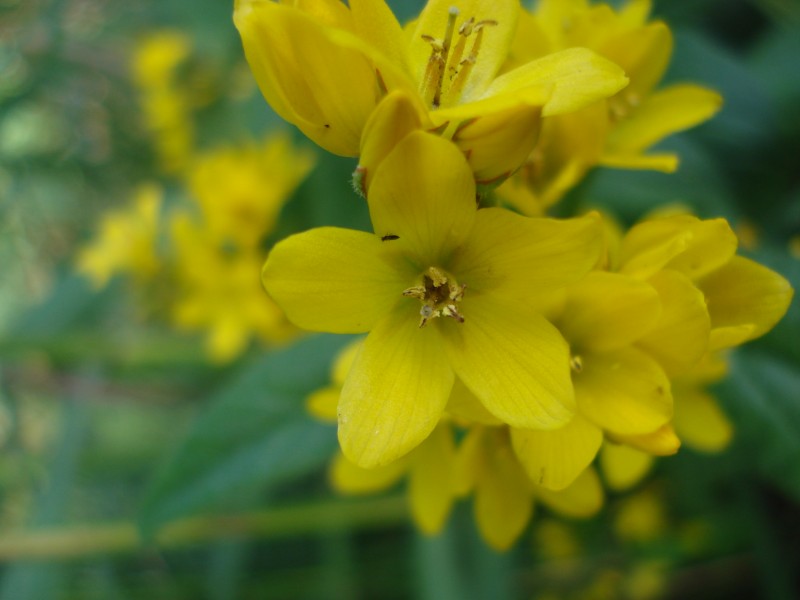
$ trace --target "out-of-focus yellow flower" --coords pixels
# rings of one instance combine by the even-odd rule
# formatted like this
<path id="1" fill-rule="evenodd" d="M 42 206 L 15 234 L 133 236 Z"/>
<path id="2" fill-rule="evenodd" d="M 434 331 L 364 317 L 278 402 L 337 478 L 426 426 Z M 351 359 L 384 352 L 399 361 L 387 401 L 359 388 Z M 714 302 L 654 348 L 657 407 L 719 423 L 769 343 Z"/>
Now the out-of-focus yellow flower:
<path id="1" fill-rule="evenodd" d="M 172 237 L 175 252 L 174 263 L 176 296 L 171 313 L 176 327 L 192 331 L 207 331 L 206 346 L 209 357 L 216 362 L 227 362 L 240 354 L 254 335 L 269 343 L 276 343 L 288 340 L 296 334 L 295 328 L 291 326 L 280 309 L 264 292 L 260 284 L 259 271 L 265 253 L 253 248 L 238 248 L 221 244 L 204 224 L 197 224 L 187 213 L 175 216 L 172 225 Z"/>
<path id="2" fill-rule="evenodd" d="M 414 448 L 434 429 L 445 408 L 456 374 L 494 416 L 515 426 L 553 428 L 567 422 L 574 411 L 566 344 L 553 326 L 540 315 L 531 302 L 545 289 L 556 289 L 580 279 L 598 260 L 602 242 L 598 220 L 592 217 L 563 221 L 528 219 L 501 209 L 476 210 L 474 178 L 462 154 L 448 140 L 416 131 L 399 143 L 377 170 L 370 190 L 369 206 L 375 234 L 334 228 L 319 228 L 282 240 L 271 252 L 263 271 L 265 287 L 296 324 L 307 329 L 343 333 L 370 332 L 345 382 L 339 405 L 339 438 L 345 455 L 363 468 L 389 463 Z"/>
<path id="3" fill-rule="evenodd" d="M 727 364 L 721 356 L 708 355 L 693 370 L 673 380 L 673 394 L 675 401 L 675 412 L 673 422 L 677 436 L 691 448 L 703 452 L 720 452 L 728 446 L 733 436 L 733 426 L 714 398 L 706 388 L 724 378 L 727 373 Z"/>
<path id="4" fill-rule="evenodd" d="M 617 535 L 622 539 L 639 542 L 650 541 L 659 537 L 663 534 L 667 526 L 667 520 L 664 511 L 664 501 L 652 488 L 635 493 L 620 502 L 614 522 L 614 528 Z"/>
<path id="5" fill-rule="evenodd" d="M 587 1 L 542 0 L 534 12 L 522 11 L 512 51 L 513 58 L 507 68 L 511 68 L 555 51 L 578 46 L 588 48 L 621 66 L 631 83 L 612 97 L 572 113 L 545 120 L 537 146 L 518 175 L 522 184 L 508 184 L 501 194 L 526 214 L 539 214 L 579 182 L 590 168 L 601 165 L 618 168 L 649 169 L 671 172 L 677 168 L 678 157 L 671 153 L 648 153 L 649 148 L 671 134 L 695 126 L 713 116 L 721 107 L 721 97 L 715 92 L 694 84 L 675 84 L 660 90 L 655 89 L 662 78 L 672 52 L 672 35 L 667 25 L 659 21 L 649 22 L 650 0 L 631 0 L 617 11 L 605 4 L 592 4 Z"/>
<path id="6" fill-rule="evenodd" d="M 277 112 L 325 149 L 340 155 L 357 155 L 366 121 L 387 91 L 401 90 L 413 96 L 437 131 L 454 139 L 467 152 L 479 182 L 486 183 L 511 173 L 535 143 L 539 117 L 567 113 L 618 92 L 627 82 L 618 66 L 583 48 L 572 48 L 540 57 L 498 77 L 498 72 L 507 59 L 520 8 L 518 0 L 430 0 L 405 33 L 383 0 L 356 0 L 346 5 L 335 0 L 314 3 L 259 0 L 236 0 L 234 16 L 248 60 L 265 98 Z"/>
<path id="7" fill-rule="evenodd" d="M 482 536 L 488 544 L 497 550 L 507 550 L 522 533 L 533 515 L 534 501 L 538 501 L 559 514 L 574 518 L 584 518 L 592 516 L 599 511 L 603 503 L 603 494 L 599 479 L 593 469 L 587 469 L 568 487 L 560 491 L 553 491 L 539 486 L 532 482 L 519 462 L 513 449 L 507 428 L 473 426 L 458 447 L 458 489 L 463 493 L 473 493 L 475 518 Z"/>
<path id="8" fill-rule="evenodd" d="M 216 243 L 235 243 L 238 247 L 255 248 L 273 229 L 278 216 L 286 200 L 310 171 L 315 162 L 313 153 L 305 149 L 294 148 L 288 135 L 276 134 L 266 138 L 263 142 L 219 148 L 199 156 L 193 161 L 187 175 L 188 189 L 201 208 L 209 234 Z"/>
<path id="9" fill-rule="evenodd" d="M 139 187 L 134 196 L 132 206 L 116 211 L 104 216 L 99 225 L 99 231 L 92 241 L 83 248 L 78 255 L 76 267 L 79 272 L 88 277 L 96 288 L 103 288 L 114 274 L 131 275 L 141 281 L 152 278 L 161 269 L 161 261 L 157 254 L 159 219 L 163 194 L 162 188 L 155 184 L 146 184 Z"/>
<path id="10" fill-rule="evenodd" d="M 194 128 L 191 118 L 193 104 L 188 90 L 180 85 L 176 72 L 190 55 L 192 47 L 190 39 L 182 32 L 166 30 L 150 34 L 139 42 L 131 58 L 132 75 L 139 92 L 144 124 L 152 136 L 160 166 L 166 173 L 177 173 L 187 165 L 194 147 Z"/>

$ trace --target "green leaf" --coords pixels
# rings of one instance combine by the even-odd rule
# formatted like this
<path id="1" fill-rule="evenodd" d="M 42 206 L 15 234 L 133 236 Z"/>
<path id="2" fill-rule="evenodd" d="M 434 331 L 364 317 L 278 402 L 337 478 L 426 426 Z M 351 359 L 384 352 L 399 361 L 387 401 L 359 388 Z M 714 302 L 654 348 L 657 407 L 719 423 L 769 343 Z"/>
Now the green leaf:
<path id="1" fill-rule="evenodd" d="M 285 350 L 269 355 L 245 368 L 243 372 L 211 399 L 187 435 L 157 473 L 146 496 L 140 515 L 140 525 L 146 537 L 154 534 L 160 526 L 172 520 L 233 502 L 247 494 L 266 491 L 318 468 L 329 460 L 336 446 L 336 437 L 331 427 L 316 422 L 304 412 L 304 396 L 328 381 L 329 364 L 335 351 L 348 339 L 343 336 L 319 336 L 304 340 Z"/>
<path id="2" fill-rule="evenodd" d="M 772 355 L 761 352 L 743 350 L 733 357 L 730 376 L 720 387 L 722 399 L 727 412 L 733 419 L 736 430 L 736 447 L 747 449 L 746 456 L 751 457 L 757 470 L 795 498 L 800 500 L 800 435 L 800 403 L 797 395 L 800 388 L 800 369 Z"/>

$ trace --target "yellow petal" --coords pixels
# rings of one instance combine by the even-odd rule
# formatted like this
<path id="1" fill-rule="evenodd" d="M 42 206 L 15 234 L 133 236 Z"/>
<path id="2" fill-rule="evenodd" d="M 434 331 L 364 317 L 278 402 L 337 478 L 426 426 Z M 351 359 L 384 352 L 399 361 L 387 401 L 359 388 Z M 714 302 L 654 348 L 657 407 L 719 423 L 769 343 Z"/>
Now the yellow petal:
<path id="1" fill-rule="evenodd" d="M 312 16 L 294 8 L 264 0 L 239 0 L 234 11 L 234 21 L 241 35 L 246 57 L 265 99 L 281 117 L 300 128 L 308 137 L 332 153 L 348 156 L 357 155 L 363 126 L 379 98 L 380 90 L 372 61 L 359 46 L 363 44 L 356 36 L 338 28 L 328 27 Z"/>
<path id="2" fill-rule="evenodd" d="M 650 95 L 626 118 L 617 123 L 611 130 L 607 143 L 607 148 L 609 152 L 634 151 L 642 151 L 666 137 L 672 134 L 694 126 L 712 117 L 722 106 L 722 98 L 717 92 L 696 85 L 680 84 L 671 86 Z"/>
<path id="3" fill-rule="evenodd" d="M 388 154 L 410 133 L 421 128 L 429 128 L 426 113 L 415 95 L 402 90 L 396 90 L 388 95 L 380 102 L 367 121 L 362 135 L 358 169 L 356 171 L 361 192 L 366 198 L 375 171 Z"/>
<path id="4" fill-rule="evenodd" d="M 352 0 L 348 2 L 356 30 L 362 38 L 366 40 L 378 49 L 402 70 L 408 70 L 407 42 L 401 26 L 389 7 L 384 0 Z"/>
<path id="5" fill-rule="evenodd" d="M 217 321 L 212 327 L 206 340 L 206 348 L 209 358 L 214 362 L 219 364 L 229 362 L 244 351 L 250 338 L 250 332 L 245 322 L 233 317 L 227 317 Z"/>
<path id="6" fill-rule="evenodd" d="M 487 466 L 475 492 L 475 517 L 482 536 L 491 547 L 498 551 L 507 550 L 523 532 L 533 513 L 533 498 L 526 475 L 506 441 L 504 444 L 496 443 L 487 446 Z"/>
<path id="7" fill-rule="evenodd" d="M 445 359 L 444 346 L 438 331 L 435 327 L 418 328 L 419 316 L 415 306 L 404 304 L 394 310 L 374 327 L 366 339 L 346 379 L 339 403 L 339 439 L 344 454 L 359 466 L 367 468 L 388 463 L 407 453 L 421 443 L 435 427 L 444 410 L 454 379 L 453 371 Z"/>
<path id="8" fill-rule="evenodd" d="M 643 352 L 634 348 L 623 348 L 612 352 L 588 354 L 583 357 L 582 370 L 573 377 L 576 399 L 580 412 L 598 426 L 610 432 L 627 435 L 644 434 L 652 431 L 669 421 L 673 411 L 670 383 L 659 364 Z"/>
<path id="9" fill-rule="evenodd" d="M 574 399 L 569 373 L 567 345 L 556 329 L 542 317 L 530 311 L 525 312 L 501 303 L 487 295 L 465 296 L 461 304 L 465 321 L 461 324 L 447 318 L 441 325 L 450 361 L 459 377 L 495 417 L 515 427 L 542 429 L 554 429 L 566 424 L 574 414 Z"/>
<path id="10" fill-rule="evenodd" d="M 588 468 L 567 488 L 559 491 L 555 491 L 540 487 L 536 488 L 535 498 L 556 512 L 564 516 L 575 518 L 587 518 L 593 516 L 602 508 L 604 497 L 601 482 L 594 468 Z"/>
<path id="11" fill-rule="evenodd" d="M 617 435 L 613 436 L 613 440 L 618 442 L 627 444 L 644 452 L 657 456 L 667 456 L 675 454 L 680 447 L 681 443 L 674 430 L 671 424 L 666 424 L 654 432 L 649 434 L 633 436 L 625 436 Z"/>
<path id="12" fill-rule="evenodd" d="M 411 274 L 403 274 L 384 254 L 381 240 L 372 234 L 351 230 L 325 227 L 290 236 L 276 245 L 269 254 L 262 273 L 264 285 L 271 296 L 286 312 L 289 319 L 300 327 L 311 330 L 338 333 L 365 333 L 402 298 L 402 291 L 408 287 Z"/>
<path id="13" fill-rule="evenodd" d="M 394 236 L 398 238 L 383 243 L 394 250 L 401 249 L 416 261 L 419 272 L 446 259 L 455 247 L 463 243 L 471 229 L 475 218 L 475 185 L 472 173 L 463 155 L 452 143 L 437 136 L 419 131 L 408 134 L 383 161 L 375 172 L 369 195 L 370 214 L 375 232 L 379 237 Z"/>
<path id="14" fill-rule="evenodd" d="M 627 346 L 643 336 L 657 323 L 661 312 L 660 298 L 655 289 L 646 283 L 619 274 L 596 271 L 590 273 L 578 283 L 570 287 L 567 293 L 564 311 L 558 322 L 559 328 L 575 352 L 576 348 L 583 352 L 602 352 Z"/>
<path id="15" fill-rule="evenodd" d="M 336 422 L 337 418 L 337 408 L 341 390 L 341 386 L 334 386 L 323 388 L 312 393 L 306 400 L 306 410 L 313 416 L 324 421 Z"/>
<path id="16" fill-rule="evenodd" d="M 446 409 L 448 413 L 458 422 L 467 425 L 476 423 L 496 426 L 502 424 L 502 421 L 490 413 L 475 395 L 457 378 L 453 387 Z"/>
<path id="17" fill-rule="evenodd" d="M 676 374 L 690 369 L 701 360 L 708 348 L 710 331 L 710 320 L 703 295 L 686 277 L 675 271 L 665 270 L 657 274 L 648 281 L 658 291 L 662 305 L 662 313 L 656 326 L 645 336 L 638 341 L 637 345 L 645 350 L 659 362 L 669 374 Z"/>
<path id="18" fill-rule="evenodd" d="M 508 299 L 517 299 L 521 305 L 529 305 L 528 298 L 535 298 L 541 293 L 579 281 L 599 261 L 603 246 L 603 237 L 599 218 L 595 215 L 565 220 L 539 219 L 524 217 L 498 207 L 479 210 L 469 239 L 454 257 L 451 267 L 468 290 L 491 291 Z"/>
<path id="19" fill-rule="evenodd" d="M 449 426 L 438 426 L 412 455 L 409 484 L 409 492 L 412 516 L 419 529 L 427 535 L 433 535 L 441 531 L 450 512 L 455 495 L 452 482 L 455 460 L 455 448 L 452 431 Z"/>
<path id="20" fill-rule="evenodd" d="M 465 496 L 474 489 L 486 469 L 485 449 L 487 429 L 480 425 L 474 425 L 469 427 L 466 433 L 459 443 L 456 453 L 453 476 L 454 493 L 460 497 Z"/>
<path id="21" fill-rule="evenodd" d="M 532 481 L 536 484 L 552 490 L 561 490 L 571 485 L 594 459 L 601 445 L 603 438 L 601 430 L 578 414 L 566 426 L 550 431 L 541 431 L 511 428 L 511 439 L 517 457 Z"/>
<path id="22" fill-rule="evenodd" d="M 343 385 L 348 373 L 363 342 L 363 338 L 358 338 L 339 351 L 334 361 L 331 373 L 332 382 L 339 387 Z"/>
<path id="23" fill-rule="evenodd" d="M 474 98 L 480 95 L 492 80 L 506 59 L 514 35 L 520 3 L 516 0 L 494 0 L 490 2 L 483 0 L 429 0 L 418 18 L 411 40 L 410 53 L 410 63 L 417 82 L 424 83 L 426 70 L 432 50 L 431 44 L 422 37 L 429 36 L 441 41 L 445 35 L 451 8 L 456 7 L 458 12 L 452 46 L 457 46 L 458 30 L 464 22 L 471 18 L 477 23 L 488 20 L 497 23 L 483 28 L 483 37 L 477 59 L 470 72 L 460 96 L 466 99 Z M 474 32 L 466 41 L 467 43 L 463 58 L 467 57 L 475 38 Z"/>
<path id="24" fill-rule="evenodd" d="M 624 87 L 629 82 L 622 69 L 614 63 L 585 48 L 572 48 L 558 52 L 552 53 L 517 68 L 495 79 L 484 95 L 486 97 L 496 96 L 530 87 L 541 88 L 552 85 L 552 94 L 543 108 L 542 116 L 551 116 L 572 112 L 603 98 L 610 97 Z"/>
<path id="25" fill-rule="evenodd" d="M 754 328 L 747 334 L 746 340 L 757 338 L 771 329 L 785 314 L 793 296 L 793 291 L 789 282 L 777 273 L 747 258 L 736 256 L 721 268 L 713 272 L 698 283 L 705 296 L 711 318 L 712 331 L 722 328 L 739 327 L 750 325 Z M 720 347 L 718 338 L 716 347 Z"/>
<path id="26" fill-rule="evenodd" d="M 623 240 L 621 255 L 621 272 L 637 277 L 645 278 L 664 268 L 680 271 L 692 279 L 700 278 L 727 263 L 736 252 L 737 240 L 726 219 L 701 220 L 689 215 L 676 215 L 647 220 L 638 224 L 631 229 Z"/>
<path id="27" fill-rule="evenodd" d="M 634 486 L 644 478 L 654 464 L 654 459 L 651 455 L 626 445 L 607 442 L 603 447 L 600 453 L 600 464 L 607 486 L 611 489 L 617 491 L 624 491 Z"/>
<path id="28" fill-rule="evenodd" d="M 625 153 L 617 151 L 606 151 L 599 159 L 600 165 L 612 168 L 639 170 L 652 170 L 667 173 L 672 173 L 676 171 L 679 165 L 679 159 L 677 155 L 672 153 L 645 154 L 631 153 Z"/>
<path id="29" fill-rule="evenodd" d="M 636 100 L 641 101 L 656 85 L 662 78 L 670 59 L 673 43 L 672 35 L 667 25 L 662 22 L 655 22 L 644 27 L 635 29 L 612 38 L 598 50 L 601 54 L 620 66 L 630 78 L 630 84 L 621 95 L 627 96 L 634 105 Z"/>
<path id="30" fill-rule="evenodd" d="M 370 494 L 390 488 L 404 476 L 408 470 L 409 464 L 407 459 L 400 459 L 391 463 L 371 469 L 366 469 L 359 467 L 349 460 L 342 453 L 337 453 L 331 465 L 329 475 L 332 485 L 338 492 L 348 494 Z"/>
<path id="31" fill-rule="evenodd" d="M 473 119 L 460 126 L 452 139 L 465 154 L 479 184 L 486 185 L 496 184 L 510 176 L 526 159 L 536 144 L 539 134 L 541 107 L 522 104 L 509 109 Z"/>
<path id="32" fill-rule="evenodd" d="M 689 389 L 677 388 L 675 396 L 675 411 L 674 426 L 677 434 L 686 445 L 698 451 L 713 453 L 722 451 L 727 447 L 733 437 L 733 426 L 712 396 L 697 389 Z"/>

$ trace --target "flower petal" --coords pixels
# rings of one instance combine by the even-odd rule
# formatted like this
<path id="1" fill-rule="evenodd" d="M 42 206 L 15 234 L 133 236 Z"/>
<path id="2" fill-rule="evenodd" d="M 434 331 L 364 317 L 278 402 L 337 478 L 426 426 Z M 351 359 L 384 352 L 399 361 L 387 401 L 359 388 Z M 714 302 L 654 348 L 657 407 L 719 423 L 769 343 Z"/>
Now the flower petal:
<path id="1" fill-rule="evenodd" d="M 376 104 L 380 91 L 372 61 L 359 47 L 360 42 L 356 36 L 346 31 L 325 25 L 319 20 L 295 8 L 269 1 L 257 0 L 239 0 L 234 11 L 234 20 L 242 38 L 246 57 L 265 99 L 281 117 L 300 128 L 308 137 L 332 153 L 348 156 L 357 155 L 362 128 Z"/>
<path id="2" fill-rule="evenodd" d="M 634 448 L 656 456 L 667 456 L 675 454 L 680 447 L 681 443 L 674 430 L 671 424 L 666 424 L 650 434 L 631 436 L 613 436 L 611 441 L 627 444 Z"/>
<path id="3" fill-rule="evenodd" d="M 536 488 L 535 497 L 549 508 L 562 515 L 575 518 L 585 518 L 590 517 L 597 513 L 603 505 L 604 497 L 601 482 L 594 468 L 587 468 L 581 474 L 570 486 L 562 490 L 556 491 L 541 487 Z"/>
<path id="4" fill-rule="evenodd" d="M 520 311 L 516 307 L 498 302 L 494 297 L 486 295 L 466 295 L 462 303 L 464 322 L 458 323 L 450 319 L 438 324 L 445 338 L 449 359 L 459 377 L 495 417 L 515 427 L 542 429 L 554 429 L 566 424 L 574 414 L 574 398 L 569 372 L 568 346 L 556 329 L 542 317 L 531 311 Z"/>
<path id="5" fill-rule="evenodd" d="M 559 329 L 572 346 L 573 351 L 598 352 L 607 351 L 627 346 L 646 334 L 658 321 L 661 311 L 660 298 L 655 289 L 646 283 L 619 274 L 595 271 L 568 289 L 564 311 L 558 322 Z"/>
<path id="6" fill-rule="evenodd" d="M 543 108 L 542 116 L 551 116 L 572 112 L 589 105 L 598 100 L 612 96 L 629 82 L 622 69 L 614 63 L 585 48 L 570 48 L 562 51 L 549 54 L 519 67 L 496 78 L 485 92 L 484 97 L 496 96 L 530 87 L 541 88 L 552 86 L 552 92 L 549 99 Z"/>
<path id="7" fill-rule="evenodd" d="M 444 357 L 445 348 L 435 327 L 418 328 L 419 315 L 412 303 L 400 305 L 375 326 L 367 337 L 346 379 L 339 402 L 339 439 L 344 454 L 359 466 L 366 468 L 389 463 L 418 446 L 433 430 L 443 412 L 454 381 L 454 374 Z"/>
<path id="8" fill-rule="evenodd" d="M 433 432 L 417 449 L 412 456 L 409 483 L 409 493 L 412 517 L 419 528 L 426 535 L 433 535 L 441 531 L 449 514 L 455 497 L 454 488 L 451 482 L 454 476 L 455 454 L 455 447 L 452 430 L 449 426 L 439 426 Z"/>
<path id="9" fill-rule="evenodd" d="M 329 475 L 333 488 L 339 492 L 347 494 L 369 494 L 385 490 L 396 484 L 408 472 L 409 464 L 408 459 L 400 459 L 389 464 L 370 469 L 366 469 L 359 467 L 349 460 L 341 452 L 336 454 L 330 468 Z"/>
<path id="10" fill-rule="evenodd" d="M 415 266 L 421 271 L 444 261 L 453 249 L 464 242 L 471 230 L 475 217 L 475 185 L 472 173 L 464 157 L 454 144 L 437 136 L 419 131 L 407 135 L 377 168 L 369 192 L 369 207 L 375 233 L 380 237 L 391 235 L 400 238 L 386 243 L 395 249 L 402 249 L 419 263 Z"/>
<path id="11" fill-rule="evenodd" d="M 446 409 L 449 415 L 460 424 L 469 425 L 477 423 L 484 425 L 498 426 L 503 424 L 502 421 L 490 413 L 476 396 L 457 378 L 454 384 Z"/>
<path id="12" fill-rule="evenodd" d="M 399 23 L 389 7 L 384 0 L 349 0 L 348 4 L 353 17 L 355 27 L 360 36 L 381 51 L 386 57 L 403 70 L 408 70 L 407 43 L 406 37 Z"/>
<path id="13" fill-rule="evenodd" d="M 759 337 L 771 329 L 785 315 L 793 296 L 793 291 L 789 282 L 776 272 L 747 258 L 736 256 L 721 268 L 711 273 L 698 283 L 705 296 L 711 320 L 712 332 L 724 328 L 739 328 L 749 325 L 753 327 L 743 340 L 728 339 L 738 343 Z M 721 340 L 717 339 L 718 348 Z"/>
<path id="14" fill-rule="evenodd" d="M 693 279 L 699 278 L 717 269 L 725 264 L 734 256 L 737 246 L 737 238 L 725 219 L 701 220 L 689 215 L 677 215 L 647 220 L 635 225 L 624 238 L 621 250 L 621 272 L 639 278 L 645 278 L 662 269 L 667 268 L 681 272 Z"/>
<path id="15" fill-rule="evenodd" d="M 584 355 L 582 371 L 573 377 L 576 399 L 580 412 L 598 426 L 613 433 L 628 435 L 645 434 L 653 431 L 671 419 L 673 410 L 670 382 L 657 362 L 641 351 L 634 348 L 625 348 L 610 352 Z"/>
<path id="16" fill-rule="evenodd" d="M 658 273 L 648 281 L 657 290 L 661 299 L 662 309 L 659 321 L 649 333 L 638 341 L 637 345 L 649 353 L 672 375 L 689 370 L 701 360 L 709 346 L 710 320 L 703 295 L 686 277 L 676 271 L 666 270 Z"/>
<path id="17" fill-rule="evenodd" d="M 337 410 L 341 389 L 339 386 L 331 386 L 317 390 L 308 396 L 306 400 L 306 410 L 314 417 L 323 421 L 336 422 L 337 418 Z"/>
<path id="18" fill-rule="evenodd" d="M 335 333 L 359 333 L 367 331 L 396 304 L 411 281 L 412 273 L 404 273 L 387 258 L 381 242 L 376 236 L 364 232 L 328 227 L 324 227 L 291 236 L 278 243 L 271 251 L 263 268 L 262 277 L 265 287 L 274 300 L 283 308 L 292 322 L 305 329 Z"/>
<path id="19" fill-rule="evenodd" d="M 600 219 L 595 215 L 565 220 L 546 219 L 523 217 L 504 209 L 489 208 L 479 210 L 469 239 L 455 255 L 451 268 L 459 276 L 459 282 L 467 285 L 469 290 L 489 291 L 508 300 L 516 298 L 521 305 L 527 306 L 530 298 L 534 298 L 544 290 L 550 290 L 579 281 L 599 260 L 604 246 Z"/>
<path id="20" fill-rule="evenodd" d="M 720 452 L 727 447 L 733 437 L 733 426 L 712 396 L 697 389 L 687 389 L 677 388 L 675 396 L 675 411 L 674 426 L 677 434 L 686 445 L 696 450 L 711 453 Z"/>
<path id="21" fill-rule="evenodd" d="M 517 457 L 532 481 L 538 485 L 554 490 L 561 490 L 569 486 L 594 459 L 603 441 L 602 431 L 577 413 L 569 423 L 558 429 L 547 431 L 511 428 L 511 439 Z"/>
<path id="22" fill-rule="evenodd" d="M 514 455 L 507 441 L 498 442 L 499 432 L 488 438 L 485 448 L 486 465 L 475 491 L 475 517 L 482 536 L 491 547 L 499 551 L 509 548 L 524 530 L 533 513 L 533 498 L 527 476 Z"/>
<path id="23" fill-rule="evenodd" d="M 679 163 L 679 158 L 676 154 L 670 153 L 647 154 L 629 153 L 623 153 L 616 151 L 606 151 L 599 159 L 600 165 L 612 168 L 639 170 L 652 170 L 667 173 L 673 173 L 678 169 Z"/>
<path id="24" fill-rule="evenodd" d="M 367 198 L 370 185 L 376 169 L 398 144 L 402 139 L 415 130 L 433 127 L 427 120 L 426 112 L 416 96 L 403 90 L 397 90 L 384 97 L 368 119 L 362 134 L 359 164 L 356 173 L 362 194 Z"/>
<path id="25" fill-rule="evenodd" d="M 607 150 L 612 153 L 619 153 L 623 151 L 642 151 L 666 137 L 672 134 L 694 126 L 712 117 L 722 106 L 722 98 L 718 93 L 700 86 L 688 84 L 672 85 L 650 95 L 626 118 L 617 123 L 611 130 L 607 143 Z"/>
<path id="26" fill-rule="evenodd" d="M 644 478 L 654 464 L 653 456 L 629 446 L 607 442 L 603 447 L 600 453 L 600 463 L 606 484 L 611 489 L 615 491 L 624 491 L 634 486 Z"/>
<path id="27" fill-rule="evenodd" d="M 522 104 L 509 109 L 473 119 L 461 125 L 453 136 L 453 140 L 466 155 L 469 163 L 475 174 L 475 179 L 479 185 L 487 185 L 496 184 L 508 177 L 526 160 L 536 144 L 539 135 L 541 107 Z"/>
<path id="28" fill-rule="evenodd" d="M 669 63 L 673 45 L 673 38 L 668 26 L 662 22 L 655 22 L 650 24 L 613 37 L 598 50 L 601 54 L 620 66 L 629 77 L 631 82 L 621 95 L 633 99 L 642 99 L 660 82 Z"/>

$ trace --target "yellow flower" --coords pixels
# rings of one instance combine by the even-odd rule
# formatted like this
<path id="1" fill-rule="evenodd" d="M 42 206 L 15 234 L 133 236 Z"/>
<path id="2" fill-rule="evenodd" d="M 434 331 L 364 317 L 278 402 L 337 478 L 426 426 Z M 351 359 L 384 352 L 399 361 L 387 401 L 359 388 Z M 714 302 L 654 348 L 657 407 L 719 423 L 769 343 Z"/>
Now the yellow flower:
<path id="1" fill-rule="evenodd" d="M 234 242 L 241 247 L 256 247 L 274 228 L 279 212 L 287 200 L 314 165 L 314 155 L 307 150 L 293 148 L 289 137 L 284 134 L 272 134 L 261 143 L 219 148 L 196 158 L 187 174 L 187 184 L 193 198 L 200 206 L 211 237 L 216 243 Z"/>
<path id="2" fill-rule="evenodd" d="M 657 361 L 635 346 L 658 322 L 662 309 L 657 291 L 646 283 L 617 274 L 596 271 L 568 289 L 554 322 L 570 345 L 572 374 L 578 412 L 570 423 L 551 432 L 511 428 L 512 443 L 520 461 L 532 479 L 542 486 L 556 490 L 565 488 L 592 462 L 601 446 L 604 434 L 614 436 L 631 436 L 649 434 L 670 421 L 673 411 L 669 380 Z"/>
<path id="3" fill-rule="evenodd" d="M 176 298 L 172 307 L 172 318 L 177 327 L 191 331 L 198 330 L 207 331 L 206 350 L 209 357 L 215 362 L 223 363 L 232 360 L 244 351 L 252 336 L 256 335 L 265 342 L 276 343 L 290 339 L 297 333 L 276 304 L 264 294 L 257 275 L 265 253 L 255 248 L 237 248 L 220 244 L 203 224 L 196 223 L 186 214 L 177 214 L 172 223 Z"/>
<path id="4" fill-rule="evenodd" d="M 332 228 L 320 228 L 290 237 L 276 245 L 263 268 L 266 289 L 297 325 L 307 329 L 341 333 L 369 333 L 344 384 L 339 407 L 339 438 L 345 455 L 362 468 L 389 463 L 415 447 L 432 431 L 444 411 L 456 374 L 494 416 L 517 427 L 554 428 L 568 422 L 574 411 L 568 349 L 561 335 L 531 305 L 539 293 L 578 281 L 598 260 L 602 241 L 597 220 L 591 217 L 560 222 L 525 218 L 501 209 L 476 210 L 474 178 L 462 154 L 449 141 L 417 131 L 407 136 L 377 168 L 370 191 L 369 207 L 375 234 Z"/>
<path id="5" fill-rule="evenodd" d="M 76 269 L 90 279 L 96 288 L 103 288 L 114 274 L 121 273 L 133 275 L 137 280 L 149 280 L 159 271 L 161 262 L 156 253 L 159 219 L 163 194 L 162 188 L 154 184 L 144 184 L 136 192 L 131 207 L 108 214 L 101 221 L 98 234 L 93 241 L 82 249 L 77 259 Z"/>
<path id="6" fill-rule="evenodd" d="M 507 200 L 528 214 L 539 214 L 580 181 L 589 169 L 597 165 L 634 169 L 651 169 L 672 173 L 677 167 L 679 158 L 673 153 L 648 153 L 649 148 L 668 136 L 701 123 L 714 115 L 722 105 L 721 97 L 715 92 L 697 85 L 682 83 L 655 90 L 668 65 L 672 50 L 672 35 L 666 24 L 660 21 L 648 22 L 651 3 L 647 0 L 632 0 L 616 11 L 607 4 L 592 4 L 582 1 L 542 0 L 533 14 L 523 10 L 512 50 L 511 68 L 552 52 L 575 47 L 585 47 L 621 66 L 630 80 L 629 85 L 607 100 L 575 112 L 544 121 L 538 144 L 519 176 L 522 181 L 509 185 L 503 192 Z"/>
<path id="7" fill-rule="evenodd" d="M 510 48 L 520 9 L 518 0 L 430 0 L 405 33 L 383 0 L 354 0 L 347 6 L 337 0 L 326 0 L 312 3 L 262 0 L 236 0 L 234 20 L 243 40 L 245 53 L 265 98 L 280 116 L 299 127 L 312 140 L 333 153 L 352 156 L 358 153 L 362 132 L 371 113 L 387 91 L 403 90 L 417 99 L 434 127 L 474 152 L 488 155 L 475 159 L 480 180 L 510 172 L 519 165 L 509 162 L 503 142 L 518 143 L 520 136 L 532 147 L 539 115 L 554 115 L 569 112 L 620 91 L 627 81 L 619 67 L 585 49 L 574 48 L 531 61 L 510 72 L 497 76 Z"/>
<path id="8" fill-rule="evenodd" d="M 388 464 L 367 469 L 357 466 L 340 453 L 334 458 L 330 468 L 330 478 L 333 486 L 337 491 L 347 494 L 368 494 L 383 491 L 398 483 L 403 477 L 409 477 L 408 496 L 412 516 L 419 529 L 429 535 L 437 534 L 443 528 L 456 496 L 455 473 L 455 445 L 451 425 L 442 421 L 427 438 L 406 455 Z M 337 408 L 342 387 L 364 339 L 358 339 L 341 350 L 333 364 L 331 385 L 312 393 L 307 400 L 307 408 L 311 414 L 324 421 L 336 422 Z"/>
<path id="9" fill-rule="evenodd" d="M 160 31 L 143 38 L 136 47 L 131 58 L 132 77 L 140 93 L 140 100 L 145 128 L 151 133 L 161 168 L 168 173 L 178 172 L 185 167 L 191 155 L 194 142 L 194 127 L 191 119 L 192 103 L 187 90 L 182 88 L 177 79 L 177 69 L 186 61 L 191 51 L 191 42 L 185 34 L 177 31 Z"/>
<path id="10" fill-rule="evenodd" d="M 522 533 L 533 515 L 534 504 L 537 500 L 559 514 L 574 518 L 585 518 L 596 514 L 603 505 L 603 493 L 599 479 L 593 469 L 587 469 L 568 487 L 559 491 L 553 491 L 536 485 L 530 480 L 513 451 L 507 428 L 476 426 L 471 428 L 459 446 L 457 460 L 457 488 L 463 494 L 474 493 L 474 508 L 475 518 L 482 536 L 490 546 L 497 550 L 507 550 Z"/>

